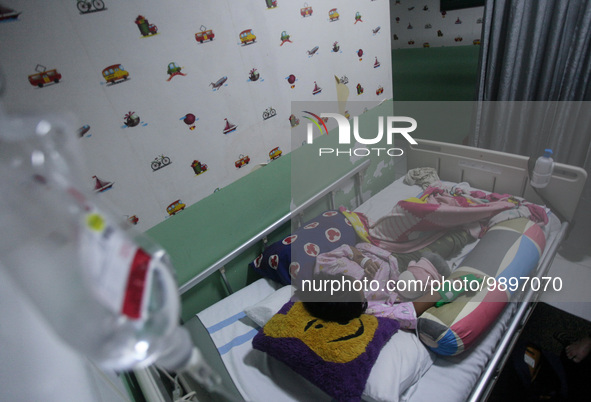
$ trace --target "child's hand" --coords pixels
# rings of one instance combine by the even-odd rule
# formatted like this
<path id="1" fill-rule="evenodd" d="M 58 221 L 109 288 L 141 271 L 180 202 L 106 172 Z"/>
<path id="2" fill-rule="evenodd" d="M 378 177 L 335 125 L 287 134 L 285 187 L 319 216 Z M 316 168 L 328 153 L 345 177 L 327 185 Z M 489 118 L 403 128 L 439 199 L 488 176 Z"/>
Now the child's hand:
<path id="1" fill-rule="evenodd" d="M 379 265 L 371 259 L 367 259 L 363 265 L 362 266 L 366 273 L 366 276 L 370 279 L 374 279 L 375 275 L 379 269 Z"/>

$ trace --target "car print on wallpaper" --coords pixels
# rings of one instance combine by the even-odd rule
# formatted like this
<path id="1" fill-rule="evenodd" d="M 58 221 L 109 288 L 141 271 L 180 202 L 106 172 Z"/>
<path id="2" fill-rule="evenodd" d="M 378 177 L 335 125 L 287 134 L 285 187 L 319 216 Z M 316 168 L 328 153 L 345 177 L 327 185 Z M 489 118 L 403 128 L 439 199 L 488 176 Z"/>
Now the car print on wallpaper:
<path id="1" fill-rule="evenodd" d="M 47 85 L 54 84 L 58 84 L 62 78 L 62 75 L 55 69 L 47 70 L 45 66 L 38 64 L 35 69 L 36 73 L 28 76 L 28 80 L 31 85 L 37 87 L 42 88 Z"/>
<path id="2" fill-rule="evenodd" d="M 240 168 L 250 163 L 250 157 L 247 155 L 240 154 L 239 157 L 239 159 L 235 161 L 235 166 L 236 168 Z"/>
<path id="3" fill-rule="evenodd" d="M 332 8 L 334 9 L 329 10 L 328 14 L 329 18 L 329 21 L 333 22 L 334 21 L 338 21 L 340 16 L 338 12 L 337 8 Z"/>
<path id="4" fill-rule="evenodd" d="M 265 0 L 266 7 L 269 9 L 272 9 L 277 7 L 277 0 Z"/>
<path id="5" fill-rule="evenodd" d="M 186 205 L 179 199 L 170 204 L 166 209 L 169 216 L 172 216 L 181 211 L 185 209 Z"/>
<path id="6" fill-rule="evenodd" d="M 280 46 L 281 46 L 286 43 L 289 42 L 289 43 L 293 43 L 290 38 L 292 37 L 285 31 L 282 31 L 280 38 L 281 44 L 280 42 Z"/>
<path id="7" fill-rule="evenodd" d="M 360 12 L 357 11 L 355 15 L 355 20 L 354 24 L 357 24 L 359 22 L 363 22 L 362 17 L 360 13 Z"/>
<path id="8" fill-rule="evenodd" d="M 274 160 L 278 158 L 282 155 L 282 149 L 281 151 L 280 147 L 274 147 L 269 153 L 269 158 L 272 160 Z"/>
<path id="9" fill-rule="evenodd" d="M 129 72 L 125 70 L 121 64 L 115 64 L 102 69 L 102 75 L 106 82 L 106 85 L 111 86 L 120 82 L 126 82 L 129 78 Z"/>
<path id="10" fill-rule="evenodd" d="M 255 43 L 256 41 L 256 36 L 252 33 L 252 29 L 248 29 L 243 31 L 239 34 L 240 44 L 244 46 Z"/>
<path id="11" fill-rule="evenodd" d="M 150 24 L 148 20 L 143 16 L 139 14 L 135 21 L 135 23 L 137 26 L 143 38 L 144 37 L 148 37 L 159 34 L 158 33 L 158 29 L 156 25 L 152 24 Z"/>
<path id="12" fill-rule="evenodd" d="M 199 32 L 195 33 L 195 40 L 200 43 L 202 44 L 206 41 L 212 41 L 215 37 L 215 35 L 213 31 L 202 25 Z"/>
<path id="13" fill-rule="evenodd" d="M 208 168 L 207 164 L 205 164 L 197 160 L 194 160 L 191 165 L 191 167 L 193 170 L 196 176 L 199 175 L 200 175 L 208 170 Z"/>
<path id="14" fill-rule="evenodd" d="M 313 13 L 313 8 L 306 3 L 303 5 L 305 6 L 300 9 L 300 13 L 302 17 L 311 17 Z"/>
<path id="15" fill-rule="evenodd" d="M 167 69 L 167 73 L 169 76 L 167 80 L 168 81 L 170 81 L 173 77 L 178 76 L 186 76 L 186 74 L 181 72 L 182 68 L 183 67 L 179 66 L 174 62 L 170 62 L 168 65 Z"/>
<path id="16" fill-rule="evenodd" d="M 130 216 L 126 216 L 127 222 L 128 222 L 133 225 L 137 225 L 139 221 L 139 217 L 138 219 L 137 215 L 134 215 Z"/>

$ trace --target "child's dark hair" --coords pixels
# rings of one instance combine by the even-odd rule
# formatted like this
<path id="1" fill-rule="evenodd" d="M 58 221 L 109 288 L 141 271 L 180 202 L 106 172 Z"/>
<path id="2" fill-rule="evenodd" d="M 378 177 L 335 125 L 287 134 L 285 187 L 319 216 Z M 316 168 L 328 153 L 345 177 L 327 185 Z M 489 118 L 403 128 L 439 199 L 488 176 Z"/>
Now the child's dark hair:
<path id="1" fill-rule="evenodd" d="M 364 313 L 367 307 L 367 303 L 363 291 L 357 291 L 349 288 L 332 291 L 329 295 L 327 294 L 320 298 L 315 294 L 313 298 L 300 291 L 298 293 L 306 310 L 313 316 L 322 320 L 336 322 L 344 324 Z M 345 275 L 331 276 L 320 274 L 313 279 L 320 280 L 331 280 L 340 281 L 342 278 L 352 282 L 356 279 Z"/>

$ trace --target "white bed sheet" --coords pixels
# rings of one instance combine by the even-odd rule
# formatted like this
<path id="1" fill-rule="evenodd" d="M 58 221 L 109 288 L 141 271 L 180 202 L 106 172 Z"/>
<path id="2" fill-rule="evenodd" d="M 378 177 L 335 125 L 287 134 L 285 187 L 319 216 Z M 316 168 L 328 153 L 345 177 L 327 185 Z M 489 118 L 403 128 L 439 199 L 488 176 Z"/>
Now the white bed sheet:
<path id="1" fill-rule="evenodd" d="M 250 342 L 260 327 L 244 313 L 245 307 L 252 306 L 275 292 L 279 285 L 265 279 L 261 279 L 200 313 L 198 317 L 208 329 L 236 386 L 246 400 L 258 401 L 263 395 L 265 400 L 288 401 L 315 400 L 332 400 L 328 396 L 280 362 L 253 348 Z M 393 372 L 397 369 L 387 357 L 385 353 L 381 353 L 376 365 L 380 370 L 372 370 L 364 396 L 366 400 L 416 402 L 428 401 L 453 402 L 466 400 L 494 351 L 498 341 L 508 326 L 510 319 L 517 307 L 517 303 L 510 303 L 500 318 L 472 349 L 456 357 L 437 356 L 423 345 L 413 333 L 398 334 L 404 348 L 413 350 L 412 354 L 404 356 L 399 365 L 410 365 L 414 372 Z M 372 219 L 376 219 L 389 213 L 398 200 L 416 196 L 421 193 L 422 187 L 405 185 L 400 178 L 356 209 Z M 467 253 L 475 246 L 475 242 L 466 246 L 459 255 L 451 261 L 452 269 L 458 266 Z M 553 216 L 547 229 L 553 233 L 559 226 L 558 220 Z M 394 387 L 385 387 L 382 383 L 391 384 L 394 376 L 401 383 Z"/>

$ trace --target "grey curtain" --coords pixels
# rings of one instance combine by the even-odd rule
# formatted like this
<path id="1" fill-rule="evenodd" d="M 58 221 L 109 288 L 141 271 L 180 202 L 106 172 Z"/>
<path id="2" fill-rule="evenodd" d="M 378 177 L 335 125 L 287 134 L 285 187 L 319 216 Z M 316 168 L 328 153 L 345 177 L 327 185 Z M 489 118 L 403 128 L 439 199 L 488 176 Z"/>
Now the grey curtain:
<path id="1" fill-rule="evenodd" d="M 589 173 L 591 169 L 591 0 L 486 0 L 481 45 L 478 88 L 474 130 L 469 139 L 469 145 L 535 157 L 541 154 L 545 148 L 553 149 L 556 161 L 581 166 Z M 591 229 L 591 215 L 589 206 L 591 199 L 591 183 L 589 179 L 574 222 L 577 233 L 570 236 L 568 244 L 574 245 L 574 238 L 584 239 L 584 243 L 578 244 L 571 248 L 585 251 L 590 250 Z"/>

